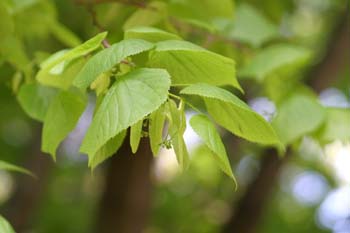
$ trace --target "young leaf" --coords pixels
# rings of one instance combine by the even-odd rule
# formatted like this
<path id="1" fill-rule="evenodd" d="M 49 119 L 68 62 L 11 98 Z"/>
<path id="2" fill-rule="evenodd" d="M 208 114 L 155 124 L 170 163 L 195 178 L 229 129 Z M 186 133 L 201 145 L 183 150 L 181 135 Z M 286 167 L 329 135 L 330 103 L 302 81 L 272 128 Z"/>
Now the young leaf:
<path id="1" fill-rule="evenodd" d="M 14 229 L 12 227 L 5 218 L 0 215 L 0 232 L 3 233 L 15 233 Z"/>
<path id="2" fill-rule="evenodd" d="M 184 109 L 184 104 L 185 103 L 181 102 L 179 108 L 177 108 L 176 104 L 173 100 L 169 100 L 168 104 L 169 116 L 169 129 L 168 129 L 173 148 L 175 152 L 178 162 L 182 170 L 187 169 L 189 166 L 189 156 L 186 145 L 183 138 L 183 135 L 185 131 L 186 127 L 186 119 Z"/>
<path id="3" fill-rule="evenodd" d="M 81 151 L 91 155 L 95 154 L 98 149 L 108 141 L 108 140 L 145 117 L 145 116 L 158 108 L 167 98 L 170 85 L 170 76 L 165 70 L 159 69 L 151 69 L 144 68 L 140 69 L 136 69 L 122 76 L 120 76 L 106 94 L 92 121 L 91 125 L 87 132 L 82 144 Z"/>
<path id="4" fill-rule="evenodd" d="M 35 177 L 35 175 L 31 172 L 28 170 L 21 167 L 19 167 L 17 166 L 4 161 L 0 160 L 0 170 L 4 170 L 17 172 L 29 175 L 33 177 Z"/>
<path id="5" fill-rule="evenodd" d="M 269 123 L 264 120 L 264 118 L 252 110 L 242 101 L 228 91 L 221 88 L 205 84 L 195 84 L 183 89 L 180 93 L 190 95 L 196 95 L 200 96 L 204 99 L 208 112 L 218 124 L 225 128 L 234 134 L 250 141 L 268 145 L 274 145 L 281 146 L 278 138 L 275 132 Z"/>
<path id="6" fill-rule="evenodd" d="M 264 78 L 274 72 L 281 71 L 288 73 L 296 70 L 303 65 L 309 61 L 311 53 L 308 49 L 298 46 L 286 44 L 280 44 L 276 45 L 273 45 L 265 49 L 260 52 L 253 58 L 251 62 L 246 65 L 239 73 L 240 76 L 248 78 L 254 78 L 260 81 L 264 80 Z"/>
<path id="7" fill-rule="evenodd" d="M 156 43 L 156 49 L 150 53 L 149 65 L 152 67 L 165 68 L 170 74 L 172 78 L 172 85 L 183 85 L 192 84 L 200 82 L 215 85 L 231 85 L 241 90 L 242 90 L 238 82 L 235 77 L 235 64 L 233 60 L 215 53 L 211 52 L 189 42 L 170 40 Z"/>
<path id="8" fill-rule="evenodd" d="M 94 81 L 94 82 L 91 83 L 90 88 L 93 90 L 95 90 L 97 96 L 101 96 L 100 95 L 105 93 L 107 90 L 110 84 L 111 80 L 111 75 L 108 71 L 107 73 L 103 73 L 98 76 Z"/>
<path id="9" fill-rule="evenodd" d="M 49 63 L 47 62 L 44 67 L 41 67 L 49 72 L 50 72 L 51 69 L 63 62 L 72 60 L 85 55 L 97 49 L 101 46 L 101 42 L 104 40 L 107 35 L 107 32 L 103 32 L 98 34 L 94 37 L 90 39 L 82 44 L 72 49 L 67 52 L 62 54 L 61 56 L 57 56 L 56 58 L 51 60 Z"/>
<path id="10" fill-rule="evenodd" d="M 276 117 L 273 119 L 272 124 L 280 138 L 282 142 L 286 145 L 292 143 L 296 140 L 305 135 L 312 132 L 321 126 L 325 119 L 325 111 L 323 107 L 317 102 L 317 100 L 311 97 L 303 95 L 293 95 L 282 103 L 278 108 Z"/>
<path id="11" fill-rule="evenodd" d="M 48 107 L 50 103 L 57 93 L 57 90 L 52 88 L 43 86 L 36 84 L 23 84 L 20 89 L 17 98 L 20 104 L 23 109 L 30 117 L 39 121 L 43 121 L 45 117 Z"/>
<path id="12" fill-rule="evenodd" d="M 94 169 L 97 165 L 101 163 L 105 160 L 110 157 L 119 149 L 123 142 L 126 136 L 126 130 L 124 130 L 112 138 L 108 140 L 106 144 L 101 147 L 94 155 L 90 155 L 88 164 L 91 169 Z"/>
<path id="13" fill-rule="evenodd" d="M 183 39 L 179 36 L 153 27 L 136 27 L 125 31 L 124 39 L 142 39 L 151 42 L 157 42 L 167 40 L 181 40 Z"/>
<path id="14" fill-rule="evenodd" d="M 344 142 L 349 141 L 350 141 L 350 109 L 348 108 L 326 108 L 326 121 L 324 127 L 321 128 L 317 135 L 320 139 L 321 141 L 326 142 L 330 142 L 336 140 L 340 140 Z"/>
<path id="15" fill-rule="evenodd" d="M 158 154 L 160 148 L 163 141 L 163 129 L 166 117 L 165 109 L 165 105 L 162 105 L 162 106 L 151 114 L 149 120 L 149 137 L 151 149 L 154 156 Z"/>
<path id="16" fill-rule="evenodd" d="M 130 143 L 132 151 L 132 153 L 136 153 L 137 150 L 140 142 L 142 131 L 143 123 L 143 119 L 142 119 L 135 124 L 131 126 L 130 131 Z"/>
<path id="17" fill-rule="evenodd" d="M 133 39 L 129 40 L 124 40 L 111 46 L 110 48 L 106 48 L 95 55 L 89 60 L 80 72 L 76 78 L 73 83 L 77 87 L 85 89 L 101 74 L 108 71 L 127 57 L 138 54 L 142 52 L 147 51 L 153 48 L 153 44 L 143 40 L 137 39 Z"/>
<path id="18" fill-rule="evenodd" d="M 224 145 L 221 140 L 220 136 L 215 127 L 215 126 L 207 116 L 202 114 L 193 116 L 190 120 L 190 124 L 193 129 L 200 137 L 208 147 L 215 155 L 215 160 L 224 173 L 225 173 L 234 180 L 234 181 L 237 186 L 237 182 L 233 174 L 230 163 L 228 159 L 226 151 Z"/>
<path id="19" fill-rule="evenodd" d="M 36 78 L 38 81 L 44 85 L 55 87 L 67 90 L 71 85 L 74 79 L 84 65 L 86 61 L 84 58 L 83 58 L 67 63 L 66 65 L 64 62 L 59 64 L 64 64 L 64 66 L 60 67 L 56 66 L 54 67 L 58 69 L 51 69 L 51 72 L 48 72 L 48 70 L 44 69 L 41 70 L 37 73 Z"/>
<path id="20" fill-rule="evenodd" d="M 86 107 L 87 99 L 86 97 L 77 92 L 61 91 L 55 98 L 50 105 L 47 112 L 45 119 L 43 128 L 42 145 L 41 147 L 44 152 L 50 153 L 55 160 L 56 157 L 56 150 L 60 143 L 74 128 L 85 108 Z"/>

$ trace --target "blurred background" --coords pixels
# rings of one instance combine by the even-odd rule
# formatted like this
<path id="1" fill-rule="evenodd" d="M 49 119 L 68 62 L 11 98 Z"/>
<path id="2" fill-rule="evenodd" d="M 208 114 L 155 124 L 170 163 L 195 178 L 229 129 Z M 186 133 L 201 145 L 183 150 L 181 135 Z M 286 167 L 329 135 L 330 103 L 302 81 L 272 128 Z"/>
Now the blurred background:
<path id="1" fill-rule="evenodd" d="M 141 224 L 143 233 L 214 233 L 223 232 L 254 233 L 350 233 L 350 118 L 344 117 L 333 123 L 332 127 L 348 131 L 342 139 L 322 141 L 315 139 L 314 134 L 306 135 L 292 145 L 284 158 L 278 158 L 275 152 L 237 138 L 222 130 L 222 134 L 233 170 L 237 178 L 239 186 L 236 192 L 232 180 L 225 176 L 213 162 L 210 150 L 204 146 L 190 127 L 186 128 L 185 139 L 191 155 L 191 165 L 188 171 L 180 172 L 173 150 L 164 149 L 158 156 L 149 162 L 149 170 L 137 173 L 138 166 L 129 165 L 139 159 L 140 163 L 146 162 L 138 157 L 124 158 L 116 156 L 101 165 L 92 173 L 87 166 L 87 157 L 78 153 L 80 143 L 90 121 L 94 106 L 93 99 L 75 129 L 60 146 L 56 163 L 47 155 L 40 152 L 41 125 L 31 119 L 23 112 L 16 99 L 16 71 L 18 66 L 7 62 L 0 55 L 0 159 L 28 168 L 37 175 L 37 179 L 23 175 L 0 170 L 0 211 L 19 233 L 59 233 L 124 232 L 112 229 L 108 231 L 95 229 L 103 220 L 105 225 L 113 229 L 109 219 L 133 225 Z M 238 71 L 258 51 L 276 42 L 295 43 L 309 49 L 313 54 L 312 59 L 298 67 L 297 77 L 314 90 L 323 106 L 349 111 L 350 105 L 349 26 L 348 1 L 336 0 L 236 0 L 234 4 L 233 24 L 219 18 L 210 25 L 201 25 L 195 30 L 177 25 L 182 36 L 186 39 L 236 60 Z M 92 17 L 84 1 L 62 0 L 17 0 L 16 27 L 20 28 L 19 37 L 23 39 L 23 50 L 34 63 L 43 53 L 50 53 L 70 46 L 53 28 L 52 19 L 69 29 L 83 41 L 97 33 L 98 29 L 92 22 Z M 121 40 L 127 19 L 140 9 L 138 1 L 111 1 L 95 4 L 93 8 L 102 27 L 110 32 L 109 39 L 112 43 Z M 246 100 L 253 109 L 269 120 L 274 116 L 277 103 L 250 80 L 241 80 L 242 85 L 247 91 Z M 114 198 L 125 204 L 122 212 L 115 212 L 105 205 Z M 227 44 L 210 35 L 203 37 L 203 31 L 212 33 L 209 26 L 217 27 L 214 34 L 235 42 Z M 180 8 L 174 8 L 174 15 L 187 14 Z M 121 189 L 125 194 L 113 196 L 107 193 L 118 193 Z M 148 185 L 136 185 L 144 179 Z M 119 171 L 112 174 L 111 167 Z M 11 4 L 12 0 L 1 0 Z M 116 184 L 111 191 L 110 184 Z M 187 116 L 194 113 L 189 110 Z"/>

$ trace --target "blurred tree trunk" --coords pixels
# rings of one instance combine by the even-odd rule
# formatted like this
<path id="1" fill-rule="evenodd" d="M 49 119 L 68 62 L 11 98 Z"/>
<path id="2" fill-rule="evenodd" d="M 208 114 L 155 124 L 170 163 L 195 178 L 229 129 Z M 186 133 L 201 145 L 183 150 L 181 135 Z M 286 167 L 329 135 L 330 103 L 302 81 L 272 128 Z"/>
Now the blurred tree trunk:
<path id="1" fill-rule="evenodd" d="M 17 233 L 29 232 L 32 226 L 32 221 L 38 209 L 38 206 L 42 197 L 45 192 L 53 165 L 52 158 L 41 152 L 41 128 L 35 124 L 33 138 L 30 147 L 26 150 L 24 167 L 28 169 L 38 177 L 34 178 L 26 175 L 17 174 L 16 185 L 16 189 L 10 200 L 8 202 L 5 207 L 4 215 L 13 226 Z"/>
<path id="2" fill-rule="evenodd" d="M 151 198 L 152 186 L 150 178 L 153 156 L 147 139 L 142 139 L 137 153 L 133 156 L 129 143 L 128 136 L 119 151 L 111 158 L 105 181 L 105 189 L 100 204 L 97 222 L 96 233 L 139 233 L 143 231 L 147 223 L 151 205 Z"/>
<path id="3" fill-rule="evenodd" d="M 261 165 L 261 169 L 255 180 L 250 184 L 244 195 L 239 201 L 237 205 L 233 205 L 233 214 L 223 229 L 223 233 L 257 233 L 263 215 L 263 211 L 275 186 L 276 186 L 281 168 L 288 160 L 289 156 L 285 156 L 281 159 L 277 156 L 277 152 L 274 150 L 268 149 L 263 152 L 263 155 Z M 309 77 L 308 84 L 318 93 L 334 84 L 339 74 L 345 66 L 349 64 L 350 48 L 350 28 L 348 10 L 348 6 L 345 13 L 339 19 L 339 23 L 335 27 L 330 37 L 324 58 L 313 68 L 307 76 Z"/>

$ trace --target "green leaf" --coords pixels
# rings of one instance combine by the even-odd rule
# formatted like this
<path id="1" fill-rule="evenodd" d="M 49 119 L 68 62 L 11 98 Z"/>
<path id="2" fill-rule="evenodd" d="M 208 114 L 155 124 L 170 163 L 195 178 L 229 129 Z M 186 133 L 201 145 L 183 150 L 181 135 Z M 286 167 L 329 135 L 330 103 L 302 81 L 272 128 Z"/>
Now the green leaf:
<path id="1" fill-rule="evenodd" d="M 72 60 L 78 58 L 87 54 L 101 47 L 101 44 L 107 35 L 107 32 L 103 32 L 98 34 L 94 37 L 90 39 L 82 44 L 72 49 L 65 53 L 63 53 L 59 56 L 56 57 L 49 62 L 47 62 L 40 68 L 44 69 L 50 73 L 51 69 L 63 62 Z"/>
<path id="2" fill-rule="evenodd" d="M 280 44 L 274 45 L 260 51 L 239 73 L 240 76 L 248 78 L 254 78 L 260 81 L 264 80 L 264 78 L 271 74 L 275 74 L 277 72 L 283 72 L 283 74 L 294 72 L 304 65 L 310 60 L 311 54 L 309 50 L 305 48 L 299 46 L 287 44 Z"/>
<path id="3" fill-rule="evenodd" d="M 164 2 L 158 1 L 154 1 L 150 3 L 148 3 L 146 8 L 142 8 L 137 10 L 128 18 L 123 26 L 124 31 L 125 30 L 138 26 L 153 26 L 158 24 L 166 18 L 166 5 Z"/>
<path id="4" fill-rule="evenodd" d="M 136 69 L 122 76 L 120 76 L 109 90 L 103 100 L 93 119 L 90 127 L 87 132 L 82 144 L 81 151 L 91 155 L 95 154 L 97 150 L 111 138 L 142 119 L 147 115 L 157 109 L 167 98 L 170 85 L 170 79 L 169 75 L 165 70 L 159 69 L 151 69 L 143 68 L 141 69 Z"/>
<path id="5" fill-rule="evenodd" d="M 130 56 L 138 54 L 142 52 L 147 51 L 153 48 L 153 44 L 143 40 L 137 39 L 133 39 L 129 40 L 124 40 L 111 46 L 110 48 L 106 48 L 95 55 L 89 60 L 80 72 L 72 84 L 80 88 L 86 88 L 101 74 L 110 70 L 114 66 L 122 61 L 126 58 Z"/>
<path id="6" fill-rule="evenodd" d="M 135 124 L 131 126 L 130 131 L 130 143 L 132 151 L 132 153 L 136 153 L 139 146 L 140 140 L 142 135 L 143 119 L 142 119 Z"/>
<path id="7" fill-rule="evenodd" d="M 210 23 L 213 20 L 217 18 L 229 18 L 233 17 L 233 12 L 234 6 L 232 0 L 220 0 L 219 4 L 217 1 L 209 0 L 192 0 L 190 1 L 171 1 L 169 7 L 170 11 L 170 15 L 174 15 L 178 18 L 188 20 L 192 20 L 201 21 L 206 23 Z"/>
<path id="8" fill-rule="evenodd" d="M 87 98 L 80 93 L 76 92 L 65 91 L 61 91 L 55 98 L 50 105 L 47 112 L 44 123 L 43 129 L 42 140 L 42 144 L 41 149 L 45 152 L 51 154 L 55 161 L 56 158 L 56 150 L 59 145 L 64 138 L 74 129 L 81 115 L 84 111 L 87 102 Z"/>
<path id="9" fill-rule="evenodd" d="M 228 24 L 223 33 L 227 36 L 241 42 L 250 44 L 255 47 L 259 47 L 264 43 L 272 39 L 279 37 L 278 28 L 267 19 L 254 8 L 248 4 L 240 4 L 236 11 L 236 18 L 233 22 L 232 19 Z"/>
<path id="10" fill-rule="evenodd" d="M 208 147 L 215 155 L 215 160 L 218 164 L 222 171 L 232 178 L 237 186 L 237 182 L 233 174 L 230 163 L 228 159 L 226 151 L 223 143 L 221 139 L 219 134 L 216 129 L 215 126 L 207 116 L 200 114 L 202 115 L 197 115 L 193 116 L 190 120 L 190 124 L 193 129 L 200 137 Z"/>
<path id="11" fill-rule="evenodd" d="M 317 102 L 317 100 L 311 97 L 303 95 L 293 95 L 280 104 L 277 110 L 277 115 L 273 120 L 272 124 L 280 138 L 282 142 L 286 145 L 292 143 L 296 140 L 307 134 L 312 132 L 321 126 L 325 119 L 325 111 L 323 107 Z"/>
<path id="12" fill-rule="evenodd" d="M 184 140 L 183 137 L 186 127 L 186 118 L 184 110 L 184 103 L 180 101 L 179 107 L 178 109 L 176 104 L 173 100 L 169 100 L 168 105 L 169 116 L 168 114 L 169 122 L 169 128 L 168 130 L 172 144 L 174 150 L 177 158 L 177 160 L 182 170 L 186 170 L 189 166 L 189 156 L 187 148 Z"/>
<path id="13" fill-rule="evenodd" d="M 7 8 L 5 3 L 1 2 L 0 3 L 0 19 L 1 17 L 0 24 L 0 38 L 2 38 L 9 35 L 13 33 L 15 27 L 13 19 Z"/>
<path id="14" fill-rule="evenodd" d="M 55 66 L 55 69 L 51 69 L 51 73 L 46 69 L 42 69 L 37 73 L 36 78 L 41 84 L 45 85 L 59 88 L 67 90 L 71 85 L 73 81 L 82 68 L 86 62 L 86 59 L 82 58 L 80 58 L 68 63 L 63 62 L 61 66 Z"/>
<path id="15" fill-rule="evenodd" d="M 36 84 L 23 84 L 20 89 L 17 98 L 20 104 L 23 109 L 30 117 L 39 121 L 43 121 L 50 103 L 57 93 L 57 90 L 52 88 L 43 86 Z"/>
<path id="16" fill-rule="evenodd" d="M 349 142 L 350 140 L 350 109 L 348 108 L 332 108 L 328 107 L 330 108 L 326 108 L 326 120 L 324 125 L 317 134 L 321 141 L 326 142 L 331 142 L 335 140 L 340 140 L 344 142 Z"/>
<path id="17" fill-rule="evenodd" d="M 0 160 L 0 170 L 4 170 L 17 172 L 29 175 L 33 177 L 35 177 L 35 176 L 32 172 L 28 170 L 17 166 L 4 161 Z M 1 226 L 0 228 L 1 230 Z"/>
<path id="18" fill-rule="evenodd" d="M 123 142 L 126 136 L 126 130 L 124 130 L 112 138 L 108 140 L 106 144 L 101 147 L 94 155 L 90 156 L 89 155 L 89 160 L 88 164 L 91 169 L 93 169 L 98 165 L 108 158 L 110 157 L 119 149 Z"/>
<path id="19" fill-rule="evenodd" d="M 162 106 L 151 114 L 149 120 L 149 137 L 151 149 L 154 156 L 158 154 L 160 148 L 163 141 L 163 129 L 166 117 L 165 106 L 166 105 L 162 105 Z"/>
<path id="20" fill-rule="evenodd" d="M 15 233 L 14 229 L 12 227 L 5 218 L 0 215 L 0 232 L 3 233 Z"/>
<path id="21" fill-rule="evenodd" d="M 136 27 L 126 30 L 125 33 L 124 38 L 127 39 L 142 39 L 151 42 L 157 42 L 167 40 L 181 40 L 183 39 L 179 36 L 153 27 L 144 27 L 140 26 L 142 27 Z"/>
<path id="22" fill-rule="evenodd" d="M 29 63 L 29 59 L 26 54 L 24 46 L 21 40 L 15 36 L 13 35 L 9 35 L 4 37 L 0 38 L 0 56 L 4 58 L 3 59 L 7 61 L 13 65 L 18 69 L 24 71 L 25 71 L 26 67 Z"/>
<path id="23" fill-rule="evenodd" d="M 55 20 L 51 20 L 53 21 L 49 22 L 50 24 L 51 33 L 60 41 L 64 44 L 70 47 L 74 47 L 77 46 L 82 43 L 80 39 L 70 30 L 64 25 L 59 22 Z"/>
<path id="24" fill-rule="evenodd" d="M 99 96 L 103 94 L 107 91 L 109 86 L 111 82 L 111 75 L 108 73 L 102 73 L 92 82 L 90 86 L 92 90 L 95 90 L 97 96 Z"/>
<path id="25" fill-rule="evenodd" d="M 206 84 L 196 84 L 185 88 L 180 92 L 181 94 L 192 95 L 196 95 L 200 96 L 204 99 L 208 112 L 218 124 L 230 131 L 232 133 L 245 139 L 250 141 L 267 145 L 272 145 L 281 146 L 280 142 L 275 132 L 269 123 L 264 120 L 264 118 L 249 108 L 245 103 L 228 91 L 224 89 Z"/>
<path id="26" fill-rule="evenodd" d="M 241 90 L 242 90 L 238 82 L 235 77 L 235 64 L 233 60 L 215 53 L 209 51 L 189 42 L 172 40 L 168 41 L 157 42 L 155 51 L 150 52 L 149 65 L 152 67 L 165 68 L 170 74 L 172 78 L 172 85 L 186 85 L 201 82 L 216 85 L 231 85 Z"/>

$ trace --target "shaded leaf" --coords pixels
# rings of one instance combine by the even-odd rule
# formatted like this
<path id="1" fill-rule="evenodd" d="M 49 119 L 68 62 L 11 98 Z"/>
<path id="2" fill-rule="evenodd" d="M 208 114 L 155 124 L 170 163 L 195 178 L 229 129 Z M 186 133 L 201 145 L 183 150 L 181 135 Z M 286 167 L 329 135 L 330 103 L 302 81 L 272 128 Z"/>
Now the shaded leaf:
<path id="1" fill-rule="evenodd" d="M 97 150 L 111 138 L 142 119 L 147 115 L 155 110 L 167 99 L 168 91 L 170 87 L 170 79 L 169 75 L 165 70 L 157 69 L 150 69 L 145 68 L 141 69 L 137 69 L 119 77 L 106 94 L 92 121 L 91 125 L 87 132 L 82 144 L 81 151 L 91 155 L 95 154 Z"/>
<path id="2" fill-rule="evenodd" d="M 192 84 L 200 82 L 216 85 L 231 85 L 241 90 L 242 90 L 238 82 L 235 77 L 235 64 L 233 60 L 215 53 L 209 51 L 189 42 L 170 40 L 157 43 L 155 51 L 151 51 L 150 54 L 149 65 L 152 67 L 165 68 L 170 74 L 172 78 L 172 85 L 183 85 Z"/>
<path id="3" fill-rule="evenodd" d="M 83 42 L 70 30 L 64 25 L 57 21 L 56 20 L 52 20 L 50 23 L 50 28 L 53 35 L 60 41 L 64 44 L 70 47 L 74 47 L 77 46 Z"/>
<path id="4" fill-rule="evenodd" d="M 169 116 L 168 114 L 169 122 L 169 129 L 168 129 L 173 148 L 175 152 L 177 159 L 178 162 L 182 170 L 187 169 L 189 166 L 189 156 L 187 148 L 184 140 L 183 137 L 186 127 L 186 118 L 184 110 L 184 103 L 182 102 L 181 101 L 178 109 L 176 104 L 173 100 L 169 100 L 168 102 L 168 106 Z"/>
<path id="5" fill-rule="evenodd" d="M 350 141 L 350 109 L 348 108 L 326 108 L 326 118 L 325 122 L 324 127 L 321 128 L 319 132 L 317 132 L 317 135 L 321 141 L 326 142 L 330 142 L 336 140 L 340 140 L 344 142 Z"/>
<path id="6" fill-rule="evenodd" d="M 41 150 L 50 154 L 51 154 L 54 159 L 56 158 L 56 150 L 59 145 L 63 140 L 75 127 L 80 117 L 84 111 L 87 103 L 87 98 L 80 93 L 76 92 L 66 91 L 61 91 L 53 100 L 48 109 L 45 119 L 43 127 L 42 139 L 42 143 Z"/>
<path id="7" fill-rule="evenodd" d="M 43 86 L 36 84 L 23 84 L 20 89 L 17 98 L 20 104 L 23 109 L 30 117 L 39 121 L 43 121 L 50 103 L 57 93 L 57 90 L 52 88 Z"/>
<path id="8" fill-rule="evenodd" d="M 245 66 L 243 68 L 239 73 L 240 76 L 250 78 L 254 78 L 261 81 L 267 76 L 273 73 L 280 72 L 288 73 L 290 72 L 294 72 L 309 61 L 311 53 L 308 49 L 298 46 L 287 44 L 280 44 L 274 45 L 262 50 Z"/>
<path id="9" fill-rule="evenodd" d="M 137 10 L 128 18 L 123 26 L 124 31 L 125 30 L 138 26 L 152 26 L 156 25 L 160 23 L 165 19 L 166 15 L 166 5 L 164 2 L 158 1 L 153 1 L 147 5 L 147 8 L 141 8 Z"/>
<path id="10" fill-rule="evenodd" d="M 132 152 L 132 153 L 136 153 L 139 146 L 140 140 L 141 140 L 142 132 L 143 123 L 143 119 L 142 119 L 135 124 L 131 126 L 130 131 L 130 144 Z"/>
<path id="11" fill-rule="evenodd" d="M 12 164 L 4 161 L 0 160 L 0 170 L 4 170 L 17 172 L 29 175 L 33 177 L 35 177 L 35 175 L 30 171 L 26 169 Z M 0 228 L 1 230 L 1 226 Z"/>
<path id="12" fill-rule="evenodd" d="M 126 130 L 124 130 L 112 138 L 108 140 L 106 144 L 101 147 L 94 155 L 90 156 L 89 157 L 89 163 L 88 161 L 89 166 L 92 170 L 93 169 L 102 162 L 113 155 L 120 147 L 122 144 L 126 136 Z"/>
<path id="13" fill-rule="evenodd" d="M 108 71 L 127 57 L 138 54 L 142 52 L 147 51 L 153 48 L 153 44 L 143 40 L 137 39 L 132 39 L 128 40 L 124 40 L 111 46 L 111 47 L 105 49 L 94 55 L 86 64 L 80 72 L 72 84 L 80 88 L 87 88 L 97 77 L 103 73 Z"/>
<path id="14" fill-rule="evenodd" d="M 286 145 L 292 143 L 296 140 L 305 135 L 312 132 L 321 126 L 325 119 L 325 111 L 323 107 L 318 103 L 315 98 L 304 95 L 294 95 L 282 102 L 278 108 L 276 117 L 273 119 L 272 124 L 280 138 L 282 142 Z"/>
<path id="15" fill-rule="evenodd" d="M 165 106 L 166 105 L 162 105 L 162 106 L 151 114 L 149 120 L 149 137 L 151 149 L 154 156 L 158 154 L 160 148 L 163 141 L 163 129 L 166 117 Z"/>
<path id="16" fill-rule="evenodd" d="M 171 1 L 169 5 L 170 14 L 174 15 L 178 18 L 187 22 L 198 22 L 197 25 L 202 24 L 210 24 L 214 19 L 221 18 L 229 18 L 233 17 L 234 11 L 234 6 L 233 1 L 229 0 L 221 0 L 220 3 L 210 0 L 193 0 L 189 1 Z"/>
<path id="17" fill-rule="evenodd" d="M 153 27 L 137 27 L 126 30 L 125 33 L 124 38 L 127 39 L 141 39 L 152 42 L 157 42 L 167 40 L 181 40 L 183 39 L 179 36 Z"/>
<path id="18" fill-rule="evenodd" d="M 254 8 L 248 4 L 240 4 L 236 11 L 235 21 L 231 20 L 228 24 L 223 33 L 227 36 L 241 42 L 247 43 L 255 47 L 259 47 L 264 43 L 272 39 L 279 37 L 278 28 L 261 14 Z"/>
<path id="19" fill-rule="evenodd" d="M 194 95 L 200 96 L 204 99 L 208 112 L 218 124 L 230 131 L 230 132 L 247 140 L 263 144 L 280 146 L 280 142 L 275 132 L 269 123 L 261 116 L 249 108 L 245 103 L 228 91 L 224 89 L 206 84 L 196 84 L 185 88 L 180 92 L 181 94 Z"/>

